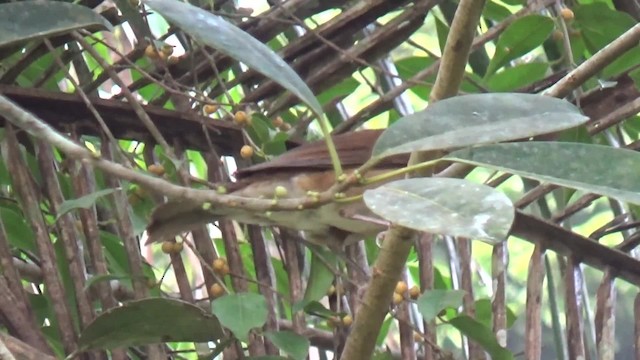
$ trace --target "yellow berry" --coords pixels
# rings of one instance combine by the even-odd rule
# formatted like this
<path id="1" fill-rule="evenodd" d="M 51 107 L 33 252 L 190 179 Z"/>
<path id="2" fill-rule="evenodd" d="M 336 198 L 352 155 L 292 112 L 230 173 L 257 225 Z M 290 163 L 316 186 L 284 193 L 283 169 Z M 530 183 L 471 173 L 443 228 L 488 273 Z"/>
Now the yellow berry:
<path id="1" fill-rule="evenodd" d="M 286 123 L 284 123 L 278 128 L 282 131 L 287 131 L 291 129 L 291 125 L 290 124 L 285 122 Z"/>
<path id="2" fill-rule="evenodd" d="M 574 14 L 572 10 L 568 8 L 563 8 L 560 12 L 561 17 L 566 21 L 570 21 L 574 19 Z"/>
<path id="3" fill-rule="evenodd" d="M 287 189 L 283 186 L 280 185 L 275 187 L 274 193 L 275 197 L 281 198 L 286 197 L 288 193 Z"/>
<path id="4" fill-rule="evenodd" d="M 272 120 L 272 125 L 277 128 L 281 127 L 284 123 L 284 121 L 281 116 L 277 116 L 276 118 Z"/>
<path id="5" fill-rule="evenodd" d="M 163 165 L 159 164 L 152 164 L 148 166 L 147 170 L 151 173 L 157 176 L 161 176 L 164 175 L 165 171 L 165 169 Z"/>
<path id="6" fill-rule="evenodd" d="M 179 253 L 183 250 L 184 246 L 183 242 L 174 242 L 172 248 L 172 252 L 175 254 Z"/>
<path id="7" fill-rule="evenodd" d="M 225 276 L 230 273 L 230 268 L 228 264 L 226 263 L 225 263 L 222 270 L 220 275 Z"/>
<path id="8" fill-rule="evenodd" d="M 216 283 L 210 287 L 210 293 L 211 297 L 216 298 L 220 297 L 225 294 L 225 290 L 224 289 L 220 284 Z"/>
<path id="9" fill-rule="evenodd" d="M 203 110 L 206 115 L 209 115 L 217 111 L 218 110 L 218 106 L 214 104 L 206 104 L 205 106 L 204 104 Z"/>
<path id="10" fill-rule="evenodd" d="M 251 125 L 251 116 L 246 113 L 247 112 L 241 111 L 237 111 L 234 115 L 234 121 L 237 125 L 242 126 L 246 126 Z"/>
<path id="11" fill-rule="evenodd" d="M 393 296 L 393 300 L 392 301 L 394 305 L 397 305 L 401 303 L 404 299 L 402 295 L 398 293 L 394 292 Z"/>
<path id="12" fill-rule="evenodd" d="M 227 188 L 225 186 L 221 185 L 220 185 L 216 187 L 216 191 L 217 193 L 222 195 L 227 193 Z"/>
<path id="13" fill-rule="evenodd" d="M 331 285 L 327 291 L 327 296 L 332 296 L 336 293 L 336 289 L 334 285 Z"/>
<path id="14" fill-rule="evenodd" d="M 213 270 L 218 274 L 222 273 L 223 270 L 225 265 L 226 265 L 226 260 L 223 258 L 218 258 L 213 261 L 212 266 Z"/>
<path id="15" fill-rule="evenodd" d="M 558 42 L 562 41 L 564 37 L 563 33 L 559 30 L 554 30 L 552 34 L 552 39 L 557 42 Z"/>
<path id="16" fill-rule="evenodd" d="M 396 285 L 394 292 L 401 295 L 404 294 L 408 289 L 408 288 L 407 284 L 403 281 L 399 281 Z"/>
<path id="17" fill-rule="evenodd" d="M 349 315 L 345 315 L 342 319 L 342 323 L 343 325 L 348 327 L 349 326 L 353 323 L 353 318 Z"/>
<path id="18" fill-rule="evenodd" d="M 166 254 L 170 254 L 172 253 L 174 248 L 173 245 L 174 243 L 170 241 L 164 241 L 162 244 L 161 248 L 162 252 Z"/>
<path id="19" fill-rule="evenodd" d="M 151 43 L 145 49 L 145 53 L 144 51 L 145 56 L 151 59 L 156 59 L 160 58 L 160 54 Z"/>
<path id="20" fill-rule="evenodd" d="M 339 317 L 335 316 L 332 316 L 327 319 L 327 324 L 332 328 L 339 326 L 342 322 L 342 321 Z"/>
<path id="21" fill-rule="evenodd" d="M 251 158 L 253 155 L 254 151 L 252 147 L 248 145 L 245 145 L 241 148 L 240 153 L 241 157 L 245 159 Z"/>
<path id="22" fill-rule="evenodd" d="M 415 300 L 416 299 L 420 296 L 420 289 L 419 287 L 414 285 L 409 290 L 409 294 L 411 298 L 411 299 Z"/>

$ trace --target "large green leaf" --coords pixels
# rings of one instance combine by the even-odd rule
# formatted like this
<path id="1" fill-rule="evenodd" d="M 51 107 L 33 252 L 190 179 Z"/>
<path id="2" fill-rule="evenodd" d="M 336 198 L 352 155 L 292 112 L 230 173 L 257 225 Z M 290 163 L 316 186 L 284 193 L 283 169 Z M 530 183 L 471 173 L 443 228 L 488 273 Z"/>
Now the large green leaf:
<path id="1" fill-rule="evenodd" d="M 500 345 L 497 340 L 491 329 L 478 321 L 466 315 L 460 315 L 455 318 L 449 320 L 449 323 L 465 335 L 482 346 L 491 356 L 492 360 L 510 360 L 514 359 L 513 354 L 508 350 Z"/>
<path id="2" fill-rule="evenodd" d="M 309 106 L 319 116 L 323 115 L 322 107 L 312 92 L 300 77 L 292 70 L 290 66 L 268 47 L 234 25 L 226 21 L 221 17 L 189 4 L 173 0 L 145 0 L 144 2 L 168 20 L 202 43 L 212 47 L 243 63 L 268 77 L 296 95 Z"/>
<path id="3" fill-rule="evenodd" d="M 532 62 L 518 65 L 504 69 L 504 70 L 493 75 L 487 80 L 487 85 L 490 90 L 495 92 L 512 91 L 535 82 L 544 78 L 549 66 L 547 63 L 539 62 Z"/>
<path id="4" fill-rule="evenodd" d="M 271 331 L 265 333 L 265 336 L 275 345 L 281 350 L 283 351 L 292 358 L 298 360 L 304 360 L 309 354 L 310 341 L 305 337 L 290 331 Z"/>
<path id="5" fill-rule="evenodd" d="M 364 191 L 364 202 L 376 214 L 393 223 L 414 229 L 431 233 L 480 239 L 493 243 L 503 241 L 507 236 L 514 218 L 513 204 L 504 194 L 490 187 L 461 179 L 443 178 L 415 178 L 400 180 L 385 184 L 375 189 Z"/>
<path id="6" fill-rule="evenodd" d="M 118 190 L 119 189 L 103 189 L 90 194 L 85 195 L 77 199 L 65 200 L 60 206 L 57 213 L 57 220 L 63 215 L 72 210 L 80 208 L 87 209 L 94 205 L 99 198 L 104 196 L 109 195 Z"/>
<path id="7" fill-rule="evenodd" d="M 443 310 L 447 308 L 457 308 L 462 305 L 462 301 L 465 293 L 463 290 L 442 290 L 434 289 L 425 291 L 416 301 L 417 307 L 424 319 L 428 322 L 436 318 L 437 315 Z"/>
<path id="8" fill-rule="evenodd" d="M 542 44 L 548 37 L 554 29 L 554 23 L 552 19 L 546 16 L 536 15 L 530 15 L 518 19 L 511 24 L 500 36 L 496 45 L 496 50 L 487 70 L 487 76 L 496 72 L 497 70 L 511 61 L 524 55 Z"/>
<path id="9" fill-rule="evenodd" d="M 490 168 L 542 181 L 595 193 L 634 203 L 640 205 L 640 180 L 638 176 L 640 169 L 640 154 L 634 151 L 593 144 L 554 142 L 527 142 L 523 143 L 496 144 L 464 149 L 451 153 L 446 159 Z"/>
<path id="10" fill-rule="evenodd" d="M 112 26 L 108 21 L 91 9 L 84 6 L 58 1 L 20 1 L 0 4 L 0 47 L 6 46 L 34 39 L 59 35 L 74 30 L 86 28 L 90 30 L 104 29 L 111 30 Z"/>
<path id="11" fill-rule="evenodd" d="M 404 117 L 385 130 L 374 146 L 373 156 L 382 157 L 416 151 L 441 150 L 455 149 L 477 144 L 482 144 L 512 140 L 560 131 L 580 125 L 588 120 L 575 106 L 566 101 L 550 97 L 536 95 L 515 93 L 498 93 L 467 95 L 446 99 L 431 105 L 423 111 Z"/>
<path id="12" fill-rule="evenodd" d="M 217 340 L 223 338 L 223 330 L 216 318 L 194 305 L 180 300 L 161 298 L 148 298 L 148 299 L 126 302 L 123 306 L 106 311 L 100 315 L 82 332 L 79 342 L 79 350 L 96 349 L 109 349 L 154 343 L 169 342 L 204 342 Z"/>
<path id="13" fill-rule="evenodd" d="M 215 300 L 212 304 L 212 311 L 224 326 L 233 332 L 236 337 L 242 341 L 248 341 L 248 332 L 254 328 L 263 326 L 267 318 L 267 306 L 265 298 L 259 294 L 249 293 L 242 293 L 240 294 L 233 294 L 227 295 Z"/>

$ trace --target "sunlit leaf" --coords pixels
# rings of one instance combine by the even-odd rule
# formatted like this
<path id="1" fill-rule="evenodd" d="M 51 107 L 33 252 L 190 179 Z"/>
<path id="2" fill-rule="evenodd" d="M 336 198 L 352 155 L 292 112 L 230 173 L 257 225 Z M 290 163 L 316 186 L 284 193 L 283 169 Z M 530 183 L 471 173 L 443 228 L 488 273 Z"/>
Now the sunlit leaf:
<path id="1" fill-rule="evenodd" d="M 426 321 L 431 321 L 443 310 L 447 308 L 457 308 L 462 305 L 462 301 L 465 291 L 461 290 L 439 290 L 435 289 L 425 291 L 416 301 L 418 309 L 425 320 Z"/>
<path id="2" fill-rule="evenodd" d="M 511 360 L 515 358 L 510 351 L 499 344 L 491 329 L 487 327 L 478 321 L 466 315 L 461 315 L 449 320 L 449 323 L 465 335 L 482 346 L 484 350 L 488 352 L 493 360 Z"/>
<path id="3" fill-rule="evenodd" d="M 529 15 L 518 19 L 508 26 L 500 36 L 496 45 L 495 53 L 490 63 L 486 75 L 490 75 L 509 62 L 526 54 L 542 44 L 549 36 L 554 28 L 554 22 L 549 16 L 535 15 Z"/>
<path id="4" fill-rule="evenodd" d="M 223 326 L 232 331 L 237 338 L 243 341 L 248 341 L 248 331 L 254 328 L 263 326 L 267 318 L 267 306 L 265 298 L 261 295 L 252 293 L 242 293 L 240 294 L 229 294 L 215 300 L 212 304 L 212 311 L 218 318 Z"/>
<path id="5" fill-rule="evenodd" d="M 98 30 L 111 30 L 112 26 L 106 19 L 88 7 L 61 1 L 19 1 L 0 4 L 0 47 L 6 46 L 39 38 L 55 36 L 79 29 Z"/>
<path id="6" fill-rule="evenodd" d="M 487 80 L 487 85 L 490 90 L 495 92 L 512 91 L 524 86 L 534 83 L 534 82 L 544 78 L 549 67 L 548 63 L 538 62 L 533 62 L 517 65 L 513 67 L 506 68 L 502 71 L 495 74 Z"/>
<path id="7" fill-rule="evenodd" d="M 422 111 L 405 117 L 397 121 L 382 134 L 374 146 L 373 156 L 382 157 L 415 151 L 444 150 L 466 147 L 471 145 L 491 143 L 524 138 L 556 132 L 577 126 L 586 122 L 588 118 L 582 115 L 577 107 L 566 101 L 550 97 L 536 95 L 515 93 L 497 93 L 493 94 L 477 94 L 460 96 L 439 101 Z"/>
<path id="8" fill-rule="evenodd" d="M 57 214 L 57 218 L 74 209 L 81 208 L 85 209 L 89 208 L 94 205 L 97 200 L 101 197 L 111 194 L 119 189 L 103 189 L 76 199 L 69 200 L 65 200 L 60 206 Z"/>
<path id="9" fill-rule="evenodd" d="M 400 180 L 385 184 L 375 189 L 364 191 L 364 202 L 373 212 L 394 224 L 430 233 L 473 238 L 495 243 L 504 240 L 508 234 L 514 217 L 513 204 L 504 194 L 490 187 L 461 179 L 443 178 L 416 178 Z"/>
<path id="10" fill-rule="evenodd" d="M 145 0 L 144 2 L 168 20 L 199 41 L 220 51 L 256 70 L 282 86 L 297 96 L 308 105 L 319 116 L 323 114 L 322 107 L 312 92 L 305 83 L 291 67 L 268 47 L 234 25 L 228 22 L 221 17 L 189 4 L 175 0 Z"/>
<path id="11" fill-rule="evenodd" d="M 100 315 L 82 332 L 79 342 L 80 350 L 95 349 L 109 349 L 154 343 L 171 342 L 205 342 L 220 339 L 224 336 L 223 331 L 218 320 L 195 305 L 180 300 L 161 298 L 150 298 L 142 300 L 130 301 L 120 307 L 108 310 Z"/>
<path id="12" fill-rule="evenodd" d="M 607 196 L 634 203 L 640 205 L 640 181 L 635 170 L 640 168 L 640 154 L 635 151 L 591 144 L 556 142 L 527 142 L 521 143 L 495 144 L 459 150 L 446 157 L 451 160 L 490 168 L 538 180 Z"/>
<path id="13" fill-rule="evenodd" d="M 270 331 L 265 333 L 265 336 L 276 346 L 292 358 L 298 360 L 303 360 L 308 356 L 308 352 L 310 345 L 310 341 L 305 337 L 290 331 L 277 331 L 279 332 Z"/>

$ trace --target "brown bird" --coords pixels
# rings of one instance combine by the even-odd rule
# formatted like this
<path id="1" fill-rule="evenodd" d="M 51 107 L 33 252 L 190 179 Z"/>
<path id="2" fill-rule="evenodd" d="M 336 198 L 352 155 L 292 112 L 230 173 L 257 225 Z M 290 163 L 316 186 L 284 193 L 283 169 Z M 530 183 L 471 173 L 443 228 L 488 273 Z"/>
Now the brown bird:
<path id="1" fill-rule="evenodd" d="M 204 210 L 202 204 L 185 201 L 171 201 L 158 207 L 153 213 L 148 229 L 149 242 L 162 241 L 199 226 L 223 218 L 230 218 L 241 223 L 280 226 L 302 231 L 309 242 L 337 245 L 359 240 L 365 236 L 376 235 L 387 227 L 372 214 L 361 200 L 347 203 L 331 203 L 312 209 L 293 211 L 253 212 L 234 208 L 219 208 Z M 336 181 L 330 158 L 324 141 L 315 141 L 295 148 L 270 161 L 239 170 L 236 174 L 237 182 L 225 184 L 229 194 L 254 198 L 273 198 L 277 187 L 285 188 L 286 198 L 302 198 L 308 195 L 309 191 L 322 192 L 330 188 Z M 350 173 L 369 159 L 375 142 L 383 130 L 363 130 L 332 137 L 345 172 Z M 397 156 L 386 159 L 367 175 L 373 175 L 406 166 L 408 156 Z M 346 192 L 347 197 L 361 194 L 366 187 L 353 187 Z"/>

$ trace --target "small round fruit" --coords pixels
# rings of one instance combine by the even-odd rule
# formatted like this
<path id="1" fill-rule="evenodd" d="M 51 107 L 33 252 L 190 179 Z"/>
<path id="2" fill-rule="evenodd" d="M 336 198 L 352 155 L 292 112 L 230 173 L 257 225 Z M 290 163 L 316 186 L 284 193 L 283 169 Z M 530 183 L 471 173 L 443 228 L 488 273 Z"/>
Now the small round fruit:
<path id="1" fill-rule="evenodd" d="M 203 110 L 206 115 L 209 115 L 216 112 L 217 111 L 219 107 L 217 105 L 213 104 L 206 104 L 205 106 L 204 104 Z"/>
<path id="2" fill-rule="evenodd" d="M 277 128 L 281 127 L 284 123 L 284 121 L 281 116 L 277 116 L 276 118 L 272 120 L 272 125 Z"/>
<path id="3" fill-rule="evenodd" d="M 554 30 L 552 34 L 552 39 L 557 42 L 559 42 L 563 40 L 564 36 L 562 32 L 563 31 L 558 30 Z"/>
<path id="4" fill-rule="evenodd" d="M 331 285 L 327 291 L 327 296 L 331 296 L 335 295 L 336 291 L 336 289 L 334 285 Z"/>
<path id="5" fill-rule="evenodd" d="M 222 270 L 220 275 L 225 276 L 230 273 L 230 269 L 229 265 L 225 263 Z"/>
<path id="6" fill-rule="evenodd" d="M 167 59 L 167 63 L 170 65 L 174 65 L 178 63 L 180 60 L 180 58 L 176 56 L 169 56 Z"/>
<path id="7" fill-rule="evenodd" d="M 327 323 L 329 327 L 333 328 L 339 326 L 342 322 L 342 321 L 339 317 L 335 316 L 331 316 L 327 319 Z"/>
<path id="8" fill-rule="evenodd" d="M 173 251 L 174 247 L 173 242 L 168 241 L 164 241 L 162 244 L 161 249 L 163 253 L 167 254 L 171 254 Z"/>
<path id="9" fill-rule="evenodd" d="M 416 332 L 414 332 L 413 337 L 414 337 L 414 341 L 417 342 L 423 342 L 424 338 L 423 337 L 420 333 Z"/>
<path id="10" fill-rule="evenodd" d="M 251 158 L 253 155 L 254 151 L 252 147 L 248 145 L 245 145 L 241 148 L 240 153 L 241 157 L 245 159 Z"/>
<path id="11" fill-rule="evenodd" d="M 286 123 L 283 123 L 280 127 L 279 125 L 279 130 L 282 131 L 289 131 L 291 129 L 291 125 L 290 124 L 285 122 Z"/>
<path id="12" fill-rule="evenodd" d="M 352 316 L 348 315 L 345 315 L 342 319 L 342 324 L 347 327 L 352 325 L 351 324 L 353 323 L 353 319 Z"/>
<path id="13" fill-rule="evenodd" d="M 144 51 L 145 56 L 151 59 L 156 59 L 160 58 L 160 54 L 159 53 L 152 44 L 149 44 L 145 49 L 145 53 Z"/>
<path id="14" fill-rule="evenodd" d="M 397 305 L 401 303 L 404 299 L 402 295 L 398 293 L 394 292 L 393 296 L 393 300 L 392 301 L 394 305 Z"/>
<path id="15" fill-rule="evenodd" d="M 149 165 L 147 170 L 151 173 L 157 176 L 163 176 L 165 173 L 165 169 L 163 165 L 159 164 L 153 164 Z"/>
<path id="16" fill-rule="evenodd" d="M 574 19 L 575 16 L 573 11 L 571 9 L 567 8 L 563 8 L 560 12 L 561 17 L 566 21 L 570 21 Z"/>
<path id="17" fill-rule="evenodd" d="M 234 115 L 234 121 L 237 125 L 242 126 L 246 126 L 251 125 L 251 117 L 246 112 L 242 111 L 237 111 Z"/>
<path id="18" fill-rule="evenodd" d="M 411 298 L 411 299 L 415 300 L 416 299 L 420 296 L 420 289 L 419 287 L 414 285 L 409 290 L 409 294 Z"/>
<path id="19" fill-rule="evenodd" d="M 175 242 L 174 244 L 173 242 L 172 250 L 174 254 L 180 253 L 184 248 L 184 246 L 183 242 Z"/>
<path id="20" fill-rule="evenodd" d="M 224 289 L 220 284 L 216 283 L 210 287 L 210 294 L 213 298 L 217 298 L 220 297 L 225 294 L 225 290 Z"/>
<path id="21" fill-rule="evenodd" d="M 213 261 L 212 266 L 213 270 L 218 274 L 219 274 L 223 271 L 224 267 L 227 263 L 225 259 L 223 258 L 218 258 Z"/>
<path id="22" fill-rule="evenodd" d="M 275 197 L 282 198 L 286 197 L 288 194 L 288 190 L 283 186 L 280 185 L 275 187 L 274 193 Z"/>
<path id="23" fill-rule="evenodd" d="M 408 289 L 408 285 L 403 281 L 398 281 L 398 283 L 397 283 L 394 291 L 398 294 L 404 294 Z"/>

